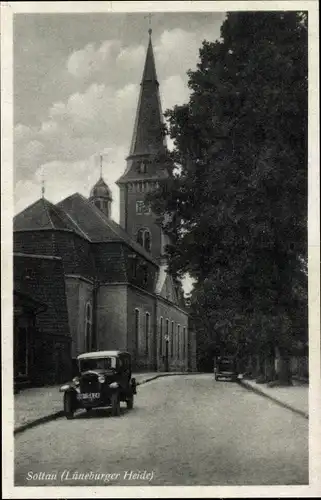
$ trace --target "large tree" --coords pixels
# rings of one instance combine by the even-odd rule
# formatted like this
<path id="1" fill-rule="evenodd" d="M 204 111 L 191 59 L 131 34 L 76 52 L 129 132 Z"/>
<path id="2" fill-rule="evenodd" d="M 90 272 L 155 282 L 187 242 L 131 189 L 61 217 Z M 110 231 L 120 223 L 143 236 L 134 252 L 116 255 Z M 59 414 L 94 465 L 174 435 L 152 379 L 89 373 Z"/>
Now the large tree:
<path id="1" fill-rule="evenodd" d="M 176 146 L 169 159 L 169 179 L 161 185 L 152 202 L 154 210 L 161 215 L 164 228 L 171 238 L 172 244 L 167 248 L 171 272 L 180 277 L 187 272 L 199 283 L 194 296 L 200 316 L 206 317 L 212 329 L 230 335 L 231 330 L 245 333 L 249 323 L 256 325 L 257 345 L 272 345 L 277 347 L 285 364 L 283 379 L 288 379 L 287 361 L 291 347 L 293 329 L 291 319 L 296 303 L 293 292 L 301 275 L 302 262 L 307 256 L 307 19 L 306 13 L 288 12 L 243 12 L 228 14 L 222 26 L 220 40 L 213 42 L 204 41 L 200 50 L 200 59 L 196 70 L 188 72 L 191 93 L 189 102 L 166 112 L 169 125 L 169 133 Z M 234 327 L 243 316 L 243 329 Z"/>

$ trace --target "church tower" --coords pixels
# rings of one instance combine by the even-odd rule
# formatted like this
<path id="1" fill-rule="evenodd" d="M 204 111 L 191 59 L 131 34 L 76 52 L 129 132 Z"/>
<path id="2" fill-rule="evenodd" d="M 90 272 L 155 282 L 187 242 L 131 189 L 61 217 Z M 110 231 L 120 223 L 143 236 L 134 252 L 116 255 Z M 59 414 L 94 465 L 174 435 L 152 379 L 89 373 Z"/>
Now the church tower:
<path id="1" fill-rule="evenodd" d="M 120 189 L 120 224 L 132 238 L 143 246 L 155 258 L 160 261 L 167 241 L 160 227 L 156 222 L 156 217 L 144 201 L 146 194 L 156 188 L 160 180 L 166 178 L 168 174 L 165 165 L 160 163 L 159 158 L 166 150 L 166 145 L 164 133 L 163 117 L 161 107 L 159 91 L 159 85 L 157 77 L 151 35 L 153 30 L 149 29 L 149 39 L 142 79 L 140 86 L 140 91 L 130 151 L 127 160 L 127 167 L 124 173 L 117 182 Z"/>
<path id="2" fill-rule="evenodd" d="M 98 208 L 109 218 L 110 218 L 111 213 L 112 195 L 110 190 L 108 186 L 101 175 L 99 179 L 96 183 L 91 190 L 89 200 L 92 203 Z"/>

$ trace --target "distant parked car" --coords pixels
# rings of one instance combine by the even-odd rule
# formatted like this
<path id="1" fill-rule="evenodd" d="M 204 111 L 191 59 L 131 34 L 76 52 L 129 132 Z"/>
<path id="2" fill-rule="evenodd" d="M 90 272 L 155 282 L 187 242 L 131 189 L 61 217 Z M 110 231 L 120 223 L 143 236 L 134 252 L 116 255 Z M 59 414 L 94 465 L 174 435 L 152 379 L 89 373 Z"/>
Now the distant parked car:
<path id="1" fill-rule="evenodd" d="M 76 410 L 82 408 L 88 411 L 94 408 L 111 406 L 113 416 L 120 416 L 120 403 L 125 401 L 128 409 L 132 409 L 134 404 L 134 396 L 137 392 L 136 387 L 136 380 L 132 378 L 131 365 L 131 356 L 129 353 L 120 351 L 98 351 L 81 354 L 77 358 L 79 371 L 79 375 L 74 377 L 72 381 L 61 386 L 60 391 L 64 393 L 64 411 L 67 419 L 72 419 Z"/>
<path id="2" fill-rule="evenodd" d="M 217 381 L 223 378 L 231 380 L 235 382 L 238 378 L 237 364 L 235 357 L 231 356 L 222 356 L 217 359 L 215 370 L 214 369 L 215 375 L 215 380 Z"/>

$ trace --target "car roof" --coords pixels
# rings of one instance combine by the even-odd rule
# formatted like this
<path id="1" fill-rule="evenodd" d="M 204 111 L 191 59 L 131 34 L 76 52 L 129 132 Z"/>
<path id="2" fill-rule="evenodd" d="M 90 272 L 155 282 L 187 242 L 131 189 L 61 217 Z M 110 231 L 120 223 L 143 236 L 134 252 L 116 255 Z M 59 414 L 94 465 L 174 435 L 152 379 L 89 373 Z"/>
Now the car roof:
<path id="1" fill-rule="evenodd" d="M 130 356 L 131 355 L 127 352 L 118 350 L 115 350 L 111 351 L 101 351 L 89 352 L 78 355 L 77 359 L 79 360 L 84 359 L 92 359 L 106 357 L 124 355 Z"/>

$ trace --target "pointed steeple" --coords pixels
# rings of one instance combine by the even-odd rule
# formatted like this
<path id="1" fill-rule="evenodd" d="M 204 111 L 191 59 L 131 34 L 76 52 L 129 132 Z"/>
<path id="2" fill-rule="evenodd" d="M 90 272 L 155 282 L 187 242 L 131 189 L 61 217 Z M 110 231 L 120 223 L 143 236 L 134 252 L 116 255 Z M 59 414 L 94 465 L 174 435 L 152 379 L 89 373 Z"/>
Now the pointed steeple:
<path id="1" fill-rule="evenodd" d="M 149 29 L 149 42 L 146 56 L 143 74 L 142 79 L 142 84 L 147 81 L 151 82 L 155 82 L 158 87 L 158 82 L 157 78 L 155 62 L 151 37 L 152 31 L 153 30 Z"/>
<path id="2" fill-rule="evenodd" d="M 157 76 L 151 35 L 153 30 L 149 29 L 149 40 L 143 73 L 137 111 L 130 151 L 129 158 L 138 155 L 153 154 L 157 154 L 164 151 L 163 121 L 162 114 Z"/>

